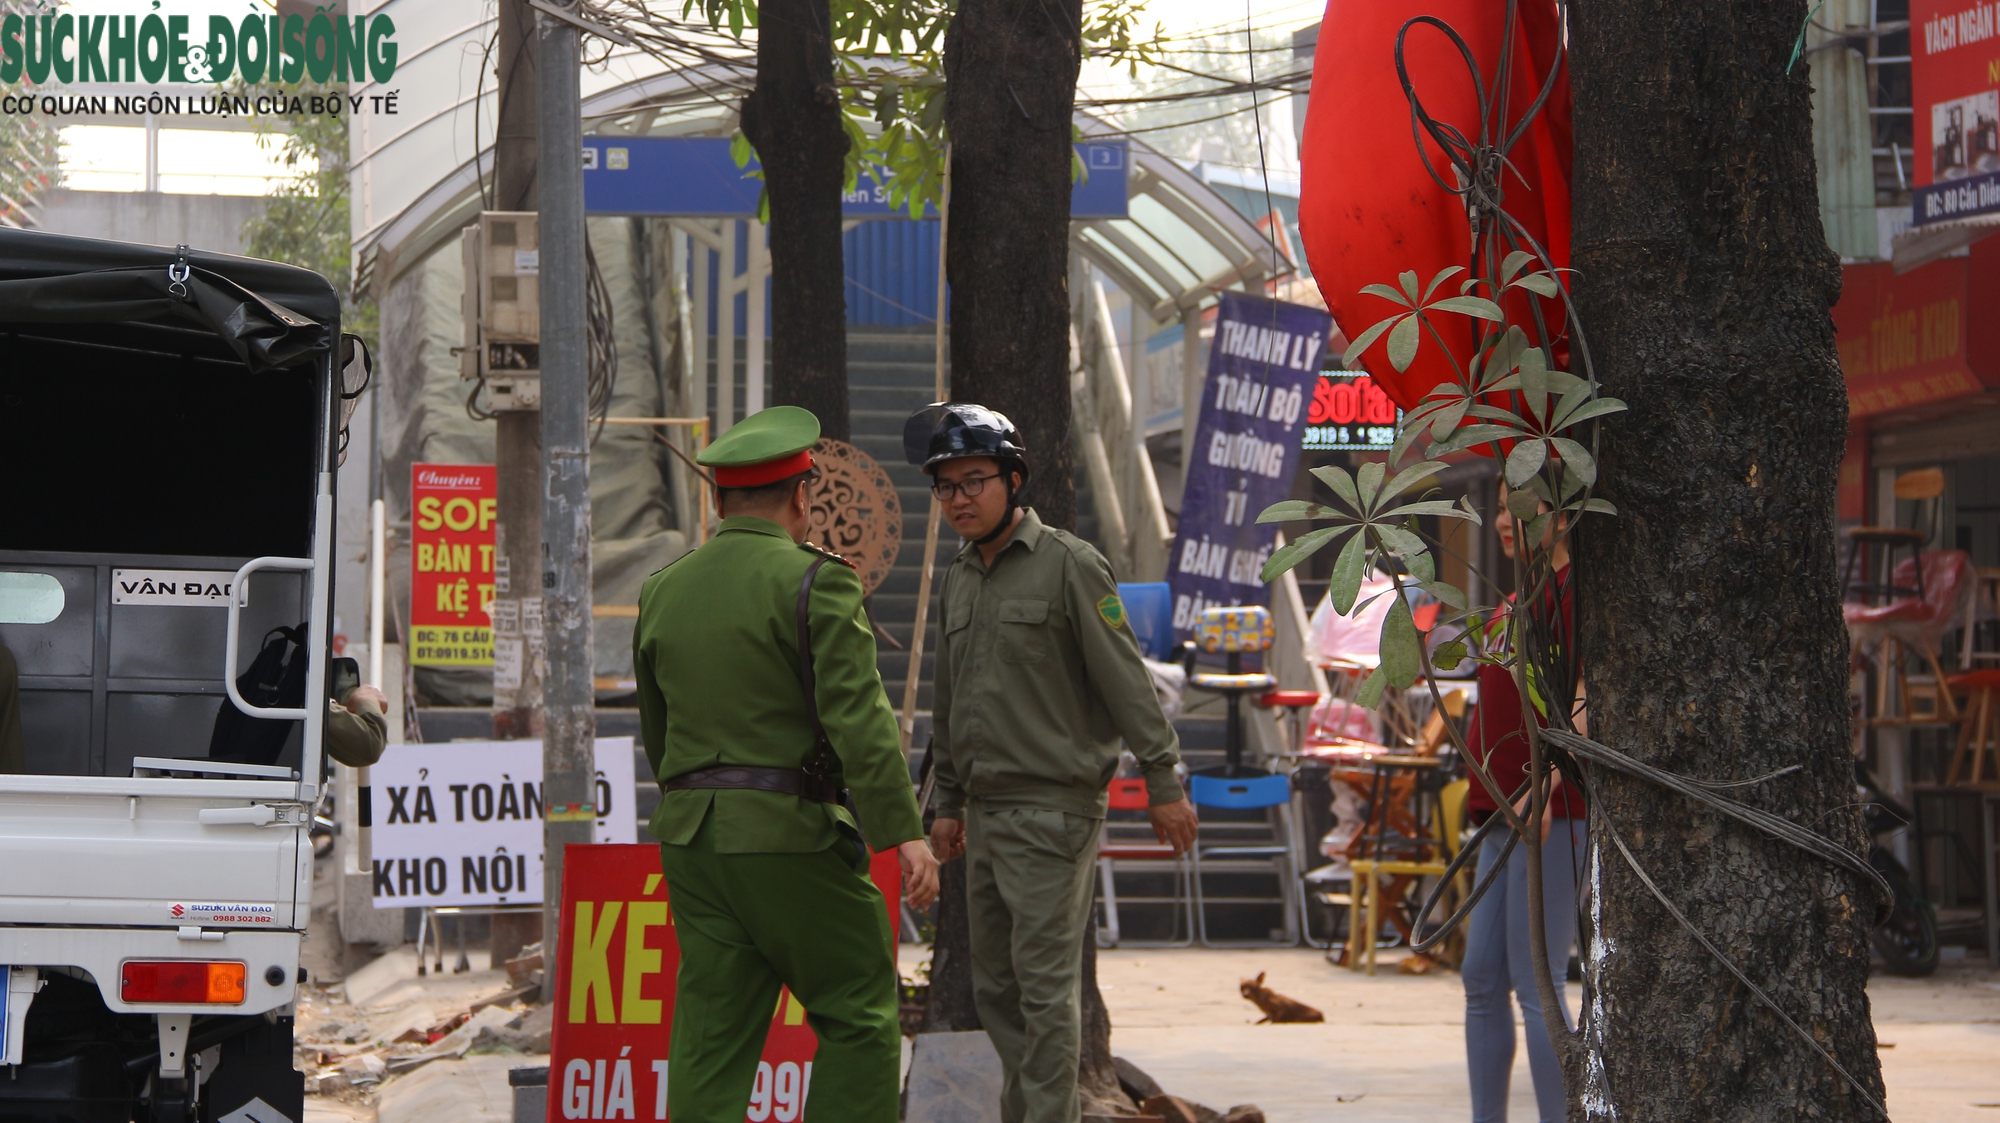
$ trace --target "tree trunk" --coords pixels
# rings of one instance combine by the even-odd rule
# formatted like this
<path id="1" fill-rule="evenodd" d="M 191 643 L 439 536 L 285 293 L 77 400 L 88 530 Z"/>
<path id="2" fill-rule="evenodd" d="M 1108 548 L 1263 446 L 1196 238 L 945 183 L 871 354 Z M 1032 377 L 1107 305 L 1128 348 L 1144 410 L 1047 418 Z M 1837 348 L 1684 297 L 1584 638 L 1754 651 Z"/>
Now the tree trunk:
<path id="1" fill-rule="evenodd" d="M 974 1004 L 969 945 L 966 863 L 962 858 L 940 865 L 940 890 L 925 1012 L 921 1032 L 954 1032 L 984 1029 Z"/>
<path id="2" fill-rule="evenodd" d="M 946 123 L 954 148 L 949 243 L 952 398 L 1001 410 L 1022 430 L 1033 474 L 1024 497 L 1050 526 L 1075 527 L 1074 464 L 1070 441 L 1068 254 L 1074 89 L 1080 63 L 1080 9 L 1076 0 L 962 0 L 945 38 Z"/>
<path id="3" fill-rule="evenodd" d="M 824 436 L 845 441 L 850 435 L 846 356 L 841 197 L 848 144 L 833 76 L 828 0 L 764 0 L 759 9 L 757 85 L 742 103 L 742 128 L 757 152 L 768 194 L 771 265 L 771 401 L 808 408 L 819 417 Z"/>
<path id="4" fill-rule="evenodd" d="M 1859 848 L 1864 841 L 1853 799 L 1847 700 L 1847 643 L 1840 610 L 1833 514 L 1847 408 L 1829 313 L 1841 280 L 1818 219 L 1807 68 L 1787 64 L 1808 9 L 1804 0 L 1691 5 L 1654 0 L 1577 0 L 1573 8 L 1576 294 L 1605 392 L 1631 405 L 1605 427 L 1600 492 L 1620 514 L 1587 519 L 1579 534 L 1580 636 L 1593 738 L 1661 768 L 1712 781 L 1743 780 L 1797 764 L 1802 771 L 1727 793 Z M 1592 770 L 1590 882 L 1598 930 L 1585 936 L 1584 1064 L 1569 1074 L 1573 1117 L 1661 1120 L 1875 1119 L 1877 1113 L 1804 1041 L 1726 972 L 1637 879 L 1611 838 L 1614 830 L 1669 900 L 1880 1100 L 1882 1089 L 1867 996 L 1866 922 L 1876 903 L 1854 877 L 1657 787 L 1600 768 Z"/>

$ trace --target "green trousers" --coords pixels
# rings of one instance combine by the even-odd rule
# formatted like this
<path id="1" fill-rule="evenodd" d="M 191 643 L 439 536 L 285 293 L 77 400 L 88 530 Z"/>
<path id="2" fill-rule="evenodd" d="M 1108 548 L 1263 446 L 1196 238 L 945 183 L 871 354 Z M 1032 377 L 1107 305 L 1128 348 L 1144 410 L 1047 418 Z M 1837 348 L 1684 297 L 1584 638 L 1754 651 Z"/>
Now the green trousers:
<path id="1" fill-rule="evenodd" d="M 818 853 L 717 854 L 711 815 L 686 845 L 661 844 L 662 858 L 681 955 L 672 1021 L 669 1114 L 676 1123 L 742 1123 L 781 983 L 803 1004 L 818 1041 L 803 1118 L 806 1123 L 895 1123 L 899 1110 L 900 1034 L 893 944 L 883 897 L 869 878 L 864 848 L 847 840 Z"/>
<path id="2" fill-rule="evenodd" d="M 1081 1114 L 1076 1087 L 1080 1044 L 1079 975 L 1092 898 L 1092 882 L 1101 820 L 1054 810 L 1020 807 L 985 808 L 975 800 L 967 811 L 968 910 L 975 1005 L 1000 1058 L 1003 1070 L 1002 1123 L 1078 1123 Z"/>

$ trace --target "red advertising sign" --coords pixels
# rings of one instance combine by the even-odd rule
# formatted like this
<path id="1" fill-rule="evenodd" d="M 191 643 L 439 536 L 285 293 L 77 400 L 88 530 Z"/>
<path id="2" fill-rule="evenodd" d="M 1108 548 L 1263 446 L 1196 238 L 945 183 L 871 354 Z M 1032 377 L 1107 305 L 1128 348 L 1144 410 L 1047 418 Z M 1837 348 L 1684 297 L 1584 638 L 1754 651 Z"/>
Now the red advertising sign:
<path id="1" fill-rule="evenodd" d="M 493 465 L 417 464 L 412 465 L 411 590 L 409 660 L 414 665 L 453 666 L 489 666 L 494 661 L 490 607 L 493 602 L 497 512 L 497 472 Z"/>
<path id="2" fill-rule="evenodd" d="M 1302 448 L 1308 451 L 1348 450 L 1387 451 L 1393 447 L 1396 429 L 1402 412 L 1369 374 L 1347 371 L 1321 373 L 1308 409 Z"/>
<path id="3" fill-rule="evenodd" d="M 1839 354 L 1853 419 L 1978 392 L 1983 387 L 1968 364 L 1968 258 L 1941 259 L 1898 277 L 1887 262 L 1845 266 L 1841 298 L 1833 310 Z"/>
<path id="4" fill-rule="evenodd" d="M 668 1120 L 669 1049 L 679 954 L 657 845 L 570 845 L 565 850 L 547 1120 Z M 789 991 L 781 991 L 749 1097 L 746 1123 L 794 1123 L 803 1117 L 816 1043 L 803 1007 Z M 895 930 L 900 872 L 894 849 L 874 856 L 870 875 L 883 892 Z"/>
<path id="5" fill-rule="evenodd" d="M 1916 152 L 1913 221 L 1916 225 L 2000 211 L 2000 3 L 1995 0 L 1912 0 L 1909 6 L 1913 127 Z"/>

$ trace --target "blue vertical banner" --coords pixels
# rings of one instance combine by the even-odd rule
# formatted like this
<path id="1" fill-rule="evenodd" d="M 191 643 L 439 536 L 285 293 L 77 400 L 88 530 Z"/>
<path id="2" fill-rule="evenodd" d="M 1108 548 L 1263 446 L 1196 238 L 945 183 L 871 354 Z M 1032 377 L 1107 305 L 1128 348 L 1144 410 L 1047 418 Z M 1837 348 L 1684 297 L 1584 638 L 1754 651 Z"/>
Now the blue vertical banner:
<path id="1" fill-rule="evenodd" d="M 1173 625 L 1177 640 L 1186 638 L 1202 609 L 1215 605 L 1268 604 L 1268 594 L 1260 573 L 1274 546 L 1278 525 L 1255 523 L 1256 516 L 1271 504 L 1289 498 L 1302 455 L 1303 431 L 1333 319 L 1323 310 L 1225 290 L 1220 301 L 1197 425 L 1183 453 L 1191 458 L 1168 576 L 1173 596 Z"/>

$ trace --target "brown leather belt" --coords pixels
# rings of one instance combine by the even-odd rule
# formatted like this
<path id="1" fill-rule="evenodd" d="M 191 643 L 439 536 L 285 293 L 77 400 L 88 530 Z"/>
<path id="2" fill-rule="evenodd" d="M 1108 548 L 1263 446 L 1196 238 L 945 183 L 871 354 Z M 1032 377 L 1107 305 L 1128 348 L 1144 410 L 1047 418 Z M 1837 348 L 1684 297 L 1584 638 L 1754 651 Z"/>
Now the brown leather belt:
<path id="1" fill-rule="evenodd" d="M 680 774 L 661 782 L 662 792 L 682 790 L 755 790 L 796 796 L 824 803 L 840 803 L 839 785 L 828 777 L 809 774 L 803 769 L 757 766 L 716 765 Z"/>

